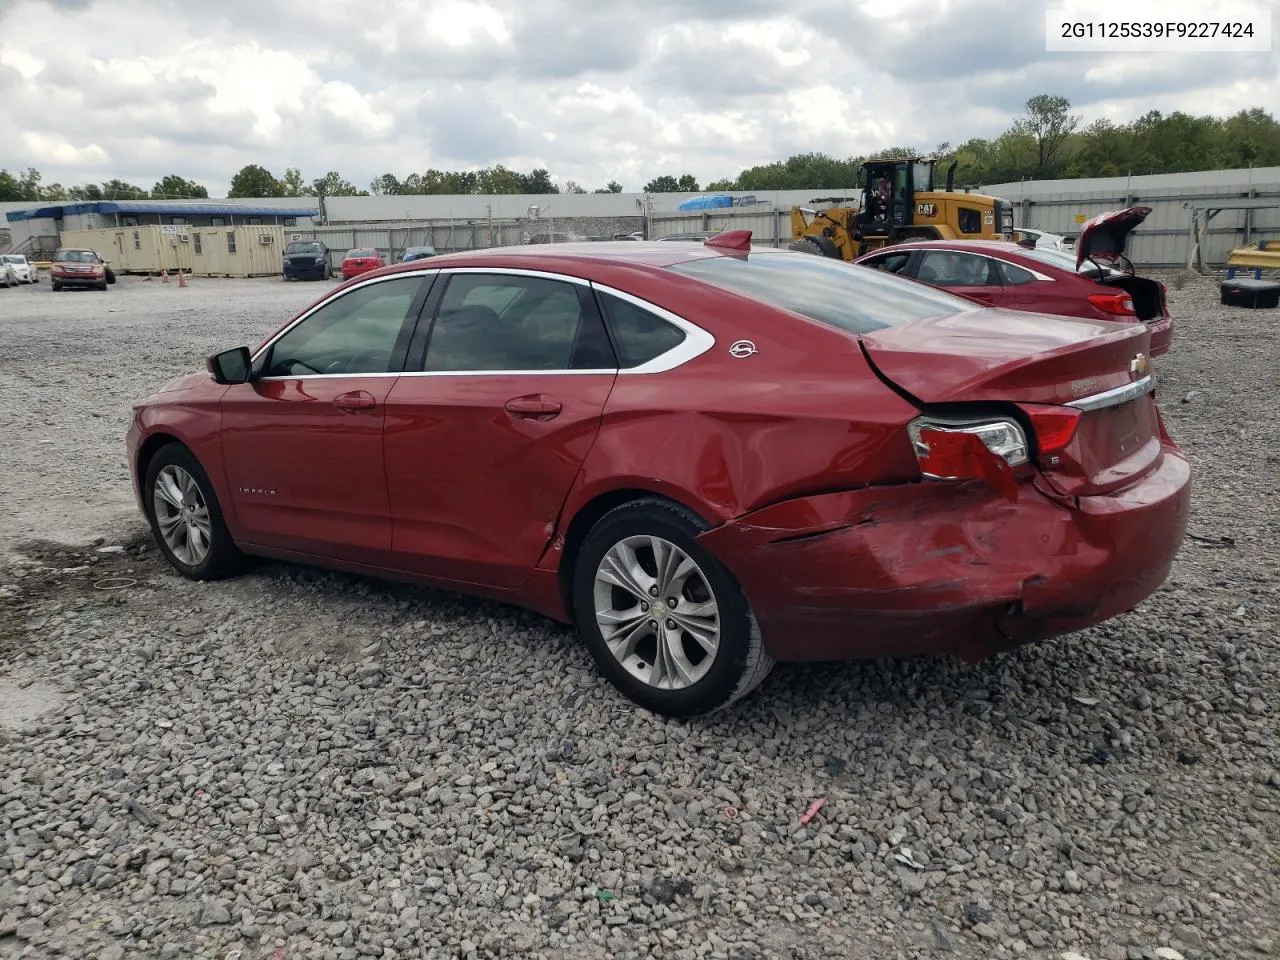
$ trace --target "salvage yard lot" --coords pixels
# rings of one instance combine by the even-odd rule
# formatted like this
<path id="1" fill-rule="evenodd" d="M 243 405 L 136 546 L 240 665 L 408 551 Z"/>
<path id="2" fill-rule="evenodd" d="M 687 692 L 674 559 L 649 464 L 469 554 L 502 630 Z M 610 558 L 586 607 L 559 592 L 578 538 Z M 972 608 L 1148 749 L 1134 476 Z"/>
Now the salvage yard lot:
<path id="1" fill-rule="evenodd" d="M 1175 345 L 1156 367 L 1165 420 L 1196 469 L 1190 536 L 1165 587 L 1138 609 L 1097 629 L 969 666 L 943 660 L 779 667 L 750 699 L 706 722 L 669 722 L 633 708 L 603 681 L 569 630 L 496 604 L 269 562 L 228 583 L 190 584 L 164 565 L 134 507 L 122 445 L 131 403 L 221 348 L 255 343 L 330 285 L 196 279 L 188 289 L 124 276 L 109 292 L 51 292 L 47 284 L 0 292 L 0 921 L 0 957 L 359 957 L 1016 957 L 1152 957 L 1162 944 L 1190 959 L 1260 956 L 1280 949 L 1280 433 L 1277 314 L 1223 308 L 1207 280 L 1170 290 Z M 800 817 L 816 798 L 826 803 L 807 826 Z"/>

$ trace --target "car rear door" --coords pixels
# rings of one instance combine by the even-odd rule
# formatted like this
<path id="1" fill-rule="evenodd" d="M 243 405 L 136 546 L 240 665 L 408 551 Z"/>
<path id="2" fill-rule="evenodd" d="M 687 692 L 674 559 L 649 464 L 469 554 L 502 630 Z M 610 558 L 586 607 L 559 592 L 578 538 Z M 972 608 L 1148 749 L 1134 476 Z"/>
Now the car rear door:
<path id="1" fill-rule="evenodd" d="M 459 269 L 445 272 L 428 305 L 432 323 L 424 321 L 410 351 L 410 362 L 387 398 L 386 465 L 396 565 L 408 571 L 445 580 L 509 589 L 527 580 L 551 538 L 561 508 L 598 431 L 603 409 L 617 375 L 617 364 L 589 285 L 577 279 L 520 270 Z"/>
<path id="2" fill-rule="evenodd" d="M 976 253 L 942 249 L 928 249 L 921 252 L 913 267 L 916 279 L 986 305 L 994 306 L 999 304 L 1004 293 L 995 262 L 988 257 Z"/>
<path id="3" fill-rule="evenodd" d="M 248 383 L 231 386 L 222 398 L 222 444 L 227 481 L 238 523 L 247 542 L 277 549 L 378 565 L 386 564 L 391 544 L 390 512 L 383 458 L 383 429 L 387 398 L 403 365 L 414 324 L 433 276 L 416 273 L 368 281 L 329 299 L 286 330 L 254 362 L 261 374 Z"/>

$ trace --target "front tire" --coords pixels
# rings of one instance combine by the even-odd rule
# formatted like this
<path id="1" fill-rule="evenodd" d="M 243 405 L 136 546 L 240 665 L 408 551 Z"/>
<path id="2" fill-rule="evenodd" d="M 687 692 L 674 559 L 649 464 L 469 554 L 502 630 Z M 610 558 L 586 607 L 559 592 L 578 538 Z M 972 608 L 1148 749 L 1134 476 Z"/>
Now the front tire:
<path id="1" fill-rule="evenodd" d="M 183 576 L 193 580 L 217 580 L 233 575 L 243 566 L 244 557 L 235 545 L 227 529 L 211 482 L 194 455 L 183 445 L 172 441 L 156 452 L 147 465 L 143 487 L 146 512 L 156 541 L 167 560 Z"/>
<path id="2" fill-rule="evenodd" d="M 52 292 L 60 292 L 63 288 L 62 284 L 61 284 L 56 281 L 52 283 Z"/>
<path id="3" fill-rule="evenodd" d="M 763 681 L 774 665 L 742 590 L 730 572 L 699 544 L 695 537 L 709 527 L 688 509 L 665 500 L 645 498 L 616 507 L 595 524 L 584 541 L 574 569 L 573 596 L 578 630 L 601 672 L 622 693 L 642 707 L 668 717 L 687 718 L 717 711 L 747 695 Z"/>

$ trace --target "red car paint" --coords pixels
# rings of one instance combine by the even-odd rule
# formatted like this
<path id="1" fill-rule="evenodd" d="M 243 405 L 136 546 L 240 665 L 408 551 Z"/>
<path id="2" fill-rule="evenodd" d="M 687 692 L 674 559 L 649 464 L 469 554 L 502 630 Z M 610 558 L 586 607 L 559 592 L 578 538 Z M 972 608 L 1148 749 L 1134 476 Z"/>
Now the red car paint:
<path id="1" fill-rule="evenodd" d="M 373 248 L 358 248 L 349 251 L 345 256 L 341 265 L 341 272 L 344 280 L 353 278 L 386 265 L 384 259 Z"/>
<path id="2" fill-rule="evenodd" d="M 580 536 L 603 509 L 639 495 L 665 496 L 698 513 L 710 527 L 700 540 L 738 578 L 759 620 L 766 647 L 780 661 L 952 651 L 970 658 L 1087 626 L 1134 607 L 1164 580 L 1186 526 L 1190 482 L 1186 461 L 1163 430 L 1151 392 L 1137 393 L 1124 404 L 1085 412 L 1062 405 L 1112 389 L 1142 389 L 1147 327 L 981 309 L 947 298 L 948 314 L 857 335 L 679 271 L 720 257 L 746 267 L 809 254 L 633 242 L 495 248 L 394 265 L 342 285 L 319 300 L 327 303 L 378 277 L 423 276 L 462 267 L 543 271 L 607 286 L 697 325 L 715 339 L 711 347 L 669 370 L 635 374 L 608 370 L 431 375 L 359 374 L 218 384 L 202 373 L 183 378 L 139 404 L 126 442 L 137 495 L 150 451 L 169 438 L 184 442 L 206 468 L 235 542 L 247 552 L 439 586 L 514 603 L 570 623 L 567 583 Z M 1055 410 L 1074 428 L 1065 447 L 1041 456 L 1031 434 L 1029 461 L 1013 468 L 1013 501 L 981 480 L 926 480 L 906 426 L 923 413 L 950 416 L 978 401 L 997 404 L 1013 421 L 1052 424 Z M 438 277 L 405 324 L 414 330 L 404 367 L 438 307 Z M 910 294 L 917 284 L 879 277 L 883 296 Z M 862 283 L 863 268 L 825 261 L 850 282 Z"/>
<path id="3" fill-rule="evenodd" d="M 1143 319 L 1151 332 L 1151 356 L 1161 356 L 1170 350 L 1174 322 L 1168 311 L 1165 287 L 1156 280 L 1135 276 L 1123 254 L 1126 236 L 1151 212 L 1147 207 L 1134 207 L 1101 215 L 1084 224 L 1074 252 L 1028 249 L 1009 241 L 941 240 L 898 244 L 877 250 L 855 260 L 858 265 L 883 269 L 924 282 L 987 305 L 1037 313 L 1135 323 Z M 933 268 L 949 254 L 961 259 L 950 261 L 952 271 L 940 274 Z M 1102 281 L 1088 274 L 1102 274 Z"/>

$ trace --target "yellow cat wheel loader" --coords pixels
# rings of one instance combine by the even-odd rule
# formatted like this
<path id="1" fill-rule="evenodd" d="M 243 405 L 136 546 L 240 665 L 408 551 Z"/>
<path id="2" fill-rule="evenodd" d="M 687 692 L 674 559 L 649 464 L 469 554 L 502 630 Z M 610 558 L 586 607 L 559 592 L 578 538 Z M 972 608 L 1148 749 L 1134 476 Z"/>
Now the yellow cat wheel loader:
<path id="1" fill-rule="evenodd" d="M 955 161 L 947 167 L 944 187 L 935 181 L 938 157 L 896 157 L 865 161 L 860 172 L 861 194 L 859 205 L 839 206 L 850 198 L 815 198 L 812 203 L 835 203 L 826 209 L 792 207 L 790 249 L 849 261 L 879 247 L 900 242 L 933 239 L 1013 239 L 1013 207 L 1006 199 L 954 190 Z"/>

